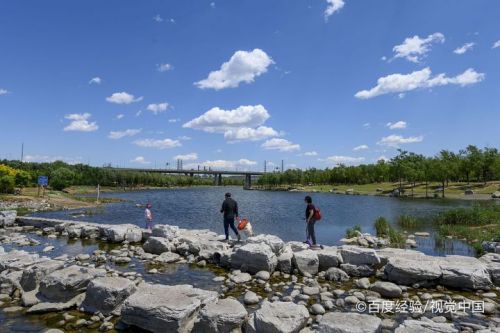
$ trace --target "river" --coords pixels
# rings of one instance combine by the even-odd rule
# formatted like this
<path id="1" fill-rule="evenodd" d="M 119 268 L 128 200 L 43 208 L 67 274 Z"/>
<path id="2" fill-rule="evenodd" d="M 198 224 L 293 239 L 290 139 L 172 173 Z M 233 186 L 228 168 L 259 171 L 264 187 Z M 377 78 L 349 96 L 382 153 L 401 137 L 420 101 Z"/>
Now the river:
<path id="1" fill-rule="evenodd" d="M 277 235 L 286 241 L 305 239 L 304 202 L 305 193 L 287 192 L 249 191 L 238 187 L 193 187 L 187 188 L 108 193 L 102 195 L 126 200 L 88 210 L 81 209 L 64 211 L 37 213 L 33 215 L 113 224 L 128 223 L 144 226 L 143 209 L 136 207 L 136 204 L 152 203 L 155 223 L 177 225 L 183 228 L 204 228 L 223 233 L 222 220 L 219 210 L 226 192 L 231 192 L 234 199 L 238 201 L 241 216 L 250 219 L 255 233 L 264 233 Z M 378 196 L 341 195 L 330 193 L 312 193 L 313 201 L 322 211 L 323 219 L 315 224 L 318 242 L 325 245 L 340 245 L 340 239 L 344 237 L 346 229 L 355 225 L 360 225 L 363 232 L 374 234 L 373 222 L 377 217 L 382 216 L 386 218 L 397 227 L 396 221 L 400 215 L 406 214 L 429 220 L 436 214 L 450 208 L 471 205 L 469 201 L 427 199 L 402 199 Z M 474 255 L 473 250 L 466 244 L 457 240 L 417 237 L 418 250 L 431 255 L 455 254 L 460 255 Z M 411 230 L 435 232 L 430 224 L 421 230 Z"/>

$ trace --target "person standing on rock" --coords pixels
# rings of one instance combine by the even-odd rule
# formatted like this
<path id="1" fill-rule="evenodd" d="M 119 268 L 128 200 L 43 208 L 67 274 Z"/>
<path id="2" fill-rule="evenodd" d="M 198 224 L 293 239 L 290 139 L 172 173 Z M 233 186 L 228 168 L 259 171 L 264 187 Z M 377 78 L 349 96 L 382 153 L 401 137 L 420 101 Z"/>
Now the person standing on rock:
<path id="1" fill-rule="evenodd" d="M 146 208 L 144 214 L 146 226 L 147 229 L 152 230 L 153 226 L 153 216 L 151 210 L 152 206 L 149 202 L 146 206 Z"/>
<path id="2" fill-rule="evenodd" d="M 225 199 L 222 205 L 220 212 L 223 213 L 224 222 L 225 240 L 229 242 L 229 226 L 234 231 L 237 236 L 239 242 L 241 239 L 237 229 L 234 224 L 235 220 L 235 217 L 238 217 L 238 205 L 236 201 L 231 198 L 231 193 L 225 193 Z"/>
<path id="3" fill-rule="evenodd" d="M 305 215 L 306 223 L 306 240 L 307 241 L 303 242 L 308 244 L 311 246 L 315 246 L 318 244 L 316 243 L 315 228 L 314 230 L 316 220 L 315 217 L 315 212 L 316 208 L 315 207 L 312 203 L 312 199 L 310 196 L 306 196 L 304 200 L 307 206 L 306 207 Z"/>

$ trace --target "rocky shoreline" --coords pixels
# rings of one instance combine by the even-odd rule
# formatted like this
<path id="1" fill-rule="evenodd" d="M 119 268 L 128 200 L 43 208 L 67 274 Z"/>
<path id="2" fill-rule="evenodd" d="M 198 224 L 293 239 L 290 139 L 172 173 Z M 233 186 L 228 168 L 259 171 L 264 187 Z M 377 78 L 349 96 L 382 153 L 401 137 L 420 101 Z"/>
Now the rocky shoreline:
<path id="1" fill-rule="evenodd" d="M 6 312 L 45 313 L 67 311 L 74 308 L 90 317 L 75 321 L 67 316 L 55 325 L 63 331 L 68 327 L 87 327 L 105 331 L 135 327 L 152 332 L 396 332 L 499 332 L 500 254 L 490 253 L 478 258 L 459 256 L 431 257 L 417 251 L 391 248 L 374 249 L 350 245 L 312 250 L 300 242 L 285 242 L 273 235 L 259 235 L 240 242 L 225 243 L 222 236 L 208 230 L 190 230 L 167 225 L 156 225 L 152 232 L 130 224 L 112 225 L 27 217 L 16 217 L 15 212 L 0 214 L 0 245 L 13 244 L 30 247 L 33 243 L 30 232 L 47 238 L 92 239 L 117 244 L 111 251 L 97 250 L 90 255 L 62 256 L 51 258 L 47 256 L 53 249 L 46 247 L 40 254 L 0 247 L 0 310 Z M 214 279 L 221 283 L 220 293 L 187 285 L 167 285 L 146 283 L 142 275 L 133 270 L 121 271 L 111 268 L 109 264 L 129 265 L 133 259 L 157 265 L 189 264 L 216 268 L 219 276 Z M 147 274 L 158 274 L 154 267 Z"/>

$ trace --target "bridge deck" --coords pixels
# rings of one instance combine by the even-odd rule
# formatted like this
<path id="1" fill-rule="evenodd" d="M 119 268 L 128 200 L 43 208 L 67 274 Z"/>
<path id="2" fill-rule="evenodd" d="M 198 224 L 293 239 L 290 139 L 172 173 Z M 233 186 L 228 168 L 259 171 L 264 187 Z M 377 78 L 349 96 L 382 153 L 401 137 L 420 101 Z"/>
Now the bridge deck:
<path id="1" fill-rule="evenodd" d="M 196 170 L 198 169 L 190 170 L 166 169 L 156 169 L 134 168 L 108 168 L 111 169 L 121 171 L 133 171 L 137 172 L 158 173 L 181 174 L 191 174 L 214 175 L 241 175 L 248 176 L 246 175 L 257 176 L 264 175 L 264 172 L 252 171 L 236 171 L 224 170 L 226 171 L 218 170 Z"/>

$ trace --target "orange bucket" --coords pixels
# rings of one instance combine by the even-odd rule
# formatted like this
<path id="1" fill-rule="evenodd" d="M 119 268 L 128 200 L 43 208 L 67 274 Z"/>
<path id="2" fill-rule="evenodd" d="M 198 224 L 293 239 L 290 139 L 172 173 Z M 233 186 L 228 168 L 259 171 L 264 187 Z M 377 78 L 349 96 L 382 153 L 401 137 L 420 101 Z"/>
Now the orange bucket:
<path id="1" fill-rule="evenodd" d="M 239 229 L 237 230 L 241 230 L 245 229 L 246 225 L 248 224 L 248 220 L 246 219 L 241 219 L 238 224 L 237 228 Z"/>

